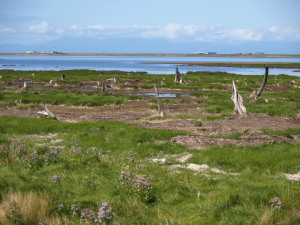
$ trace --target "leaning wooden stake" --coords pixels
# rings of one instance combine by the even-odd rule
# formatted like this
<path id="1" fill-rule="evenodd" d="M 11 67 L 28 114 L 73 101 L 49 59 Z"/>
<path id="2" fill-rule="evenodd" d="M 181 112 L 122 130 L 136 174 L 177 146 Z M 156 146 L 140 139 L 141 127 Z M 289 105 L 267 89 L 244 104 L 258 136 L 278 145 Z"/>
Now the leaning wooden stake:
<path id="1" fill-rule="evenodd" d="M 156 95 L 157 103 L 158 107 L 158 111 L 161 118 L 162 117 L 164 116 L 164 112 L 162 110 L 162 105 L 159 98 L 159 94 L 158 90 L 154 84 L 154 87 Z"/>
<path id="2" fill-rule="evenodd" d="M 265 86 L 267 82 L 268 77 L 269 69 L 268 65 L 265 65 L 265 72 L 263 81 L 258 91 L 256 92 L 255 99 L 258 99 L 261 95 Z"/>
<path id="3" fill-rule="evenodd" d="M 239 94 L 238 93 L 236 86 L 233 80 L 232 96 L 231 98 L 234 103 L 235 107 L 234 108 L 235 113 L 239 115 L 244 116 L 248 114 L 246 108 L 243 103 L 243 99 L 241 95 Z"/>

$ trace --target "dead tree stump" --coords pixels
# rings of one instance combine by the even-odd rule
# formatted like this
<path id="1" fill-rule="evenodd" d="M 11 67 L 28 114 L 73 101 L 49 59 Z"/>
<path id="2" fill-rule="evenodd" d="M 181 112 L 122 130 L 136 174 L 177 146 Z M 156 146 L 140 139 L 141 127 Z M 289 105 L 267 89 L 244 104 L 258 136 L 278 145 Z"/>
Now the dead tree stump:
<path id="1" fill-rule="evenodd" d="M 235 107 L 234 105 L 234 112 L 239 115 L 241 116 L 245 116 L 248 115 L 246 108 L 244 105 L 242 96 L 239 93 L 238 95 L 238 91 L 234 82 L 233 80 L 232 96 L 231 98 L 234 103 Z"/>
<path id="2" fill-rule="evenodd" d="M 44 111 L 38 111 L 37 113 L 48 117 L 55 118 L 54 114 L 48 109 L 46 105 L 44 105 Z"/>
<path id="3" fill-rule="evenodd" d="M 158 90 L 154 84 L 154 87 L 156 95 L 158 110 L 158 112 L 161 118 L 162 117 L 164 116 L 164 113 L 162 109 L 162 105 L 160 99 L 159 98 L 159 94 Z"/>

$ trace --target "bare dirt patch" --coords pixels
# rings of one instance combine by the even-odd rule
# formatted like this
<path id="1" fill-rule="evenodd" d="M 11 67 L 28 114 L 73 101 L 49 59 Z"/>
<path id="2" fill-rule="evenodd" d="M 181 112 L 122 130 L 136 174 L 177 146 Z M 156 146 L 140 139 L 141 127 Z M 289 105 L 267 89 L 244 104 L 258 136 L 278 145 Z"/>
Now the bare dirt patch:
<path id="1" fill-rule="evenodd" d="M 295 135 L 288 137 L 277 135 L 266 135 L 260 130 L 264 128 L 272 130 L 284 130 L 290 128 L 300 128 L 300 120 L 294 119 L 292 120 L 279 117 L 274 117 L 263 114 L 256 114 L 250 116 L 241 118 L 235 117 L 225 119 L 210 121 L 203 121 L 203 125 L 199 128 L 194 125 L 196 120 L 183 120 L 183 119 L 159 121 L 148 121 L 142 124 L 145 126 L 160 129 L 167 129 L 189 131 L 193 133 L 189 135 L 183 135 L 175 137 L 171 140 L 176 143 L 184 145 L 190 148 L 202 149 L 213 146 L 232 145 L 238 146 L 259 145 L 265 143 L 287 142 L 292 143 L 300 142 L 300 135 Z M 223 135 L 225 137 L 237 133 L 241 133 L 240 137 L 237 139 L 222 138 Z"/>

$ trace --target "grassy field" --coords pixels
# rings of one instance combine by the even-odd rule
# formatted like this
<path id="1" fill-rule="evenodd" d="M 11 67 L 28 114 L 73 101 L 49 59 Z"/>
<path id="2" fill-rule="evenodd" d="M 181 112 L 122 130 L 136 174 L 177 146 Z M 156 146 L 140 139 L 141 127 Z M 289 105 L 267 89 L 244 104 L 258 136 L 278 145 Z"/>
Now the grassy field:
<path id="1" fill-rule="evenodd" d="M 217 224 L 265 224 L 300 224 L 300 181 L 288 180 L 285 174 L 299 174 L 300 142 L 275 142 L 258 145 L 239 146 L 231 145 L 209 147 L 201 150 L 187 147 L 174 142 L 172 138 L 182 135 L 195 135 L 192 130 L 168 130 L 149 128 L 141 126 L 141 121 L 127 123 L 109 120 L 95 121 L 84 121 L 73 123 L 47 118 L 27 118 L 2 115 L 0 121 L 0 224 L 20 224 L 24 225 L 49 224 L 129 224 L 176 224 L 180 225 Z M 248 98 L 249 94 L 260 86 L 263 76 L 245 76 L 222 73 L 198 72 L 190 72 L 183 76 L 184 84 L 174 84 L 174 75 L 154 75 L 136 74 L 128 75 L 117 71 L 111 72 L 81 70 L 65 71 L 68 80 L 60 81 L 60 72 L 50 71 L 29 72 L 7 70 L 2 72 L 0 87 L 0 110 L 38 107 L 42 104 L 78 107 L 101 107 L 107 105 L 126 105 L 146 101 L 150 107 L 156 108 L 155 100 L 144 96 L 128 95 L 130 91 L 137 90 L 141 91 L 150 90 L 155 83 L 160 91 L 190 93 L 186 98 L 161 98 L 164 105 L 194 104 L 201 108 L 201 114 L 195 114 L 196 121 L 193 126 L 200 131 L 208 120 L 233 116 L 233 105 L 230 99 L 232 80 L 235 80 L 249 112 L 254 115 L 262 113 L 295 121 L 299 121 L 300 97 L 300 78 L 283 75 L 269 77 L 267 89 L 255 103 Z M 295 127 L 281 130 L 260 129 L 261 135 L 284 137 L 295 141 L 300 134 L 300 129 Z M 108 83 L 110 93 L 103 93 L 96 89 L 81 89 L 85 85 L 95 84 L 99 81 Z M 249 130 L 216 137 L 221 139 L 240 140 L 241 136 L 249 135 Z M 161 121 L 188 117 L 182 114 L 163 118 L 147 118 L 146 121 Z M 117 88 L 108 82 L 115 74 L 119 77 Z M 23 84 L 26 79 L 29 87 L 19 92 L 19 84 Z M 50 80 L 56 81 L 59 87 L 47 86 Z"/>

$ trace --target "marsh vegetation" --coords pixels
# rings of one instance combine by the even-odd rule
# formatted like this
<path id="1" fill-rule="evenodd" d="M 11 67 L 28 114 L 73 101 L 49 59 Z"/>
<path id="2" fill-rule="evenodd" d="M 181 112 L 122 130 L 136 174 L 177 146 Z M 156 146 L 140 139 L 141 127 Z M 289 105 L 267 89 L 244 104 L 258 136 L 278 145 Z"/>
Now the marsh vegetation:
<path id="1" fill-rule="evenodd" d="M 254 101 L 249 98 L 250 93 L 259 89 L 263 75 L 251 76 L 204 72 L 190 72 L 182 76 L 182 83 L 174 83 L 174 75 L 153 75 L 115 71 L 97 71 L 81 70 L 63 71 L 67 78 L 61 81 L 61 71 L 21 71 L 3 70 L 0 87 L 0 224 L 179 224 L 300 224 L 300 177 L 299 173 L 300 141 L 300 78 L 283 75 L 270 76 L 264 91 L 258 100 Z M 233 79 L 236 84 L 249 113 L 247 117 L 240 118 L 234 115 L 231 91 Z M 154 92 L 154 84 L 160 93 L 183 94 L 178 98 L 160 98 L 165 115 L 161 118 L 157 111 L 157 99 L 145 94 Z M 56 118 L 42 118 L 37 112 L 43 108 L 45 103 Z M 101 85 L 106 82 L 107 91 L 101 93 Z M 113 80 L 114 75 L 118 77 L 117 81 Z M 27 87 L 22 86 L 26 80 Z"/>

